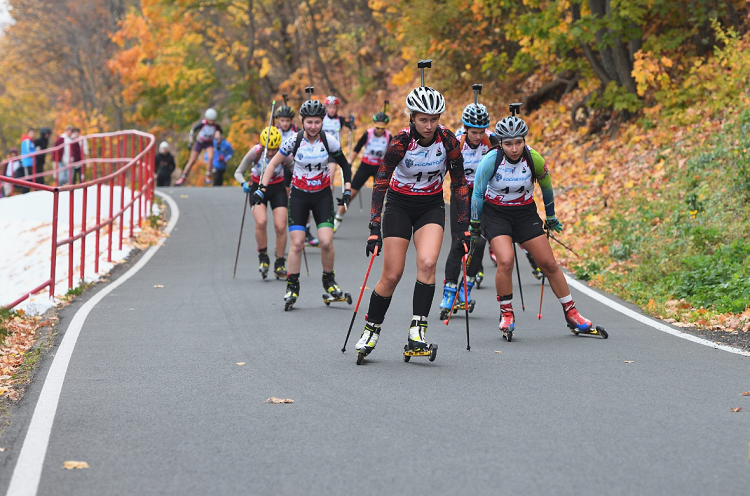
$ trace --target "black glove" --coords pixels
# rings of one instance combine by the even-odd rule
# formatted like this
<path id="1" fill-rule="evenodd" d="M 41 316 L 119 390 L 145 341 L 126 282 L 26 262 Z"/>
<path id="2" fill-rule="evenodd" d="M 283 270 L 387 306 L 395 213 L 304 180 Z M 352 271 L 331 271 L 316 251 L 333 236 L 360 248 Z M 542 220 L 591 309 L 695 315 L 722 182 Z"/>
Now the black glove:
<path id="1" fill-rule="evenodd" d="M 368 257 L 377 250 L 377 256 L 379 256 L 382 248 L 382 241 L 381 228 L 380 224 L 374 224 L 370 223 L 370 229 L 371 233 L 367 240 L 366 255 Z"/>
<path id="2" fill-rule="evenodd" d="M 457 242 L 460 248 L 464 250 L 464 253 L 469 253 L 470 250 L 473 243 L 471 232 L 467 230 L 457 235 Z"/>
<path id="3" fill-rule="evenodd" d="M 193 144 L 192 142 L 188 142 L 187 145 L 188 150 L 191 150 L 192 152 Z"/>
<path id="4" fill-rule="evenodd" d="M 253 193 L 252 198 L 252 203 L 253 205 L 257 205 L 263 203 L 264 199 L 264 193 L 266 188 L 267 187 L 261 184 Z"/>
<path id="5" fill-rule="evenodd" d="M 347 207 L 351 200 L 351 191 L 350 189 L 346 189 L 343 194 L 343 197 L 337 199 L 339 207 L 340 206 L 347 205 Z"/>

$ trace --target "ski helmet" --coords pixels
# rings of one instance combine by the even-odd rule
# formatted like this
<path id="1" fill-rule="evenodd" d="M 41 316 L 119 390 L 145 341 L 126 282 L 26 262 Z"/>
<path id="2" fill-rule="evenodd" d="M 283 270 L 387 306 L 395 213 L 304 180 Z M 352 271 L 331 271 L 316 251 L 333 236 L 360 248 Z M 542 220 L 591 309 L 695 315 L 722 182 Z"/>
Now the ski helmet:
<path id="1" fill-rule="evenodd" d="M 412 90 L 406 98 L 406 108 L 412 112 L 419 112 L 433 115 L 445 113 L 445 100 L 442 94 L 430 87 L 424 86 L 420 86 Z"/>
<path id="2" fill-rule="evenodd" d="M 289 106 L 285 104 L 278 109 L 276 113 L 276 117 L 278 118 L 279 117 L 294 118 L 295 114 L 294 110 Z"/>
<path id="3" fill-rule="evenodd" d="M 260 140 L 261 146 L 266 147 L 266 146 L 270 149 L 277 149 L 281 146 L 282 138 L 280 131 L 275 126 L 271 126 L 263 129 L 263 130 L 260 134 Z M 269 128 L 270 130 L 270 140 L 269 137 Z"/>
<path id="4" fill-rule="evenodd" d="M 302 119 L 306 117 L 318 117 L 322 118 L 326 115 L 326 111 L 324 105 L 320 101 L 316 100 L 306 100 L 302 105 L 299 112 Z"/>
<path id="5" fill-rule="evenodd" d="M 490 126 L 490 117 L 486 108 L 483 104 L 472 103 L 466 106 L 462 114 L 462 123 L 467 127 L 486 129 Z"/>
<path id="6" fill-rule="evenodd" d="M 328 95 L 324 101 L 325 106 L 326 105 L 337 105 L 340 103 L 338 98 L 337 97 L 333 95 Z"/>
<path id="7" fill-rule="evenodd" d="M 375 123 L 375 127 L 380 128 L 385 128 L 389 121 L 390 120 L 388 115 L 383 112 L 379 112 L 373 115 L 373 122 Z"/>
<path id="8" fill-rule="evenodd" d="M 207 120 L 211 120 L 213 121 L 217 119 L 218 118 L 218 114 L 216 110 L 212 108 L 208 108 L 205 113 L 205 117 Z"/>
<path id="9" fill-rule="evenodd" d="M 521 138 L 525 137 L 528 133 L 528 128 L 525 122 L 517 116 L 508 116 L 499 121 L 496 125 L 495 129 L 495 133 L 501 141 L 506 139 Z"/>

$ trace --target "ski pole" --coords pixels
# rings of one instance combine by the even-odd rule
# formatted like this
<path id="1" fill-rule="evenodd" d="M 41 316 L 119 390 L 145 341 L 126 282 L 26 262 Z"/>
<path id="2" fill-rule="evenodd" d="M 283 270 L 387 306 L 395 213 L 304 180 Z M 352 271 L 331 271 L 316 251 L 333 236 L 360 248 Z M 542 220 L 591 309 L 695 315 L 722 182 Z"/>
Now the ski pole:
<path id="1" fill-rule="evenodd" d="M 357 196 L 359 196 L 359 201 L 360 211 L 362 214 L 363 210 L 363 203 L 362 196 L 361 194 Z"/>
<path id="2" fill-rule="evenodd" d="M 370 260 L 363 284 L 360 290 L 360 292 L 351 322 L 346 336 L 344 345 L 341 350 L 342 352 L 346 352 L 346 345 L 348 341 L 350 334 L 354 324 L 358 310 L 363 294 L 371 269 L 374 260 L 376 256 L 378 251 L 378 247 L 376 246 L 371 256 Z"/>
<path id="3" fill-rule="evenodd" d="M 571 248 L 562 242 L 557 239 L 554 235 L 551 235 L 550 238 L 578 257 L 580 258 L 580 255 L 575 251 Z"/>
<path id="4" fill-rule="evenodd" d="M 457 289 L 457 293 L 454 299 L 450 312 L 447 318 L 442 322 L 447 326 L 450 321 L 456 305 L 456 301 L 458 300 L 458 287 Z M 465 265 L 469 264 L 473 255 L 473 248 L 467 257 L 466 253 L 462 258 L 462 262 L 466 264 Z M 466 290 L 465 293 L 466 295 Z"/>
<path id="5" fill-rule="evenodd" d="M 467 263 L 468 256 L 464 256 L 463 265 L 463 284 L 464 288 L 465 310 L 466 327 L 467 345 L 467 351 L 470 351 L 469 330 L 469 302 L 467 286 Z"/>
<path id="6" fill-rule="evenodd" d="M 515 242 L 512 242 L 513 246 L 516 269 L 518 281 L 519 290 L 522 304 L 522 311 L 525 311 L 525 307 L 522 289 L 520 273 L 519 264 L 517 256 L 516 246 Z"/>
<path id="7" fill-rule="evenodd" d="M 267 164 L 267 160 L 266 160 L 269 141 L 270 141 L 270 130 L 272 125 L 274 112 L 276 103 L 273 99 L 272 105 L 268 128 L 267 129 L 267 136 L 266 143 L 261 159 L 262 167 L 261 165 L 260 181 L 262 182 L 263 175 Z M 251 208 L 251 210 L 254 210 L 255 206 L 254 204 Z"/>
<path id="8" fill-rule="evenodd" d="M 236 256 L 233 273 L 233 278 L 235 278 L 236 271 L 240 249 L 241 242 L 245 219 L 246 213 L 246 208 L 249 201 L 250 194 L 248 193 L 245 198 L 242 218 L 241 225 Z"/>
<path id="9" fill-rule="evenodd" d="M 309 269 L 308 262 L 305 248 L 303 243 L 303 246 L 302 250 L 304 261 L 305 263 L 307 276 L 309 277 Z"/>
<path id="10" fill-rule="evenodd" d="M 545 275 L 543 271 L 542 284 L 542 285 L 540 297 L 540 303 L 538 317 L 537 315 L 538 320 L 541 320 L 542 316 L 542 302 L 544 290 L 544 285 L 546 273 Z M 549 240 L 550 235 L 549 228 L 547 228 L 546 231 L 547 239 Z"/>

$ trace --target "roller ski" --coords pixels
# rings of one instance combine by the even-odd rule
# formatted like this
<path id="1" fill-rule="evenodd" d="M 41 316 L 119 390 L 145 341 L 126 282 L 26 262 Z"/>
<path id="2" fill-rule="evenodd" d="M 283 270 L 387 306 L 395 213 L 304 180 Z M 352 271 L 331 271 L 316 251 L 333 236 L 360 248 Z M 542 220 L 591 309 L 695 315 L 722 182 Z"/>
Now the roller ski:
<path id="1" fill-rule="evenodd" d="M 454 314 L 461 310 L 466 310 L 466 299 L 464 293 L 463 281 L 459 286 L 458 293 L 458 301 L 454 309 Z M 469 298 L 468 299 L 468 307 L 469 313 L 473 312 L 475 304 L 475 300 L 471 300 L 471 291 L 475 283 L 475 278 L 471 277 L 467 277 L 466 284 Z"/>
<path id="2" fill-rule="evenodd" d="M 580 314 L 575 307 L 575 303 L 572 301 L 562 305 L 563 306 L 566 322 L 569 329 L 576 335 L 582 334 L 587 335 L 600 336 L 604 339 L 608 339 L 608 333 L 602 326 L 594 326 L 592 322 L 580 315 Z"/>
<path id="3" fill-rule="evenodd" d="M 477 289 L 480 289 L 484 278 L 483 268 L 482 270 L 481 268 L 475 277 L 475 281 Z"/>
<path id="4" fill-rule="evenodd" d="M 442 300 L 440 304 L 440 320 L 446 320 L 454 305 L 454 302 L 458 288 L 456 283 L 448 282 L 444 286 L 444 295 Z"/>
<path id="5" fill-rule="evenodd" d="M 287 276 L 287 271 L 285 265 L 286 259 L 282 257 L 283 258 L 276 258 L 274 265 L 274 274 L 277 280 L 281 279 L 282 280 L 286 280 Z"/>
<path id="6" fill-rule="evenodd" d="M 309 227 L 307 227 L 306 230 L 305 239 L 305 243 L 307 246 L 314 247 L 319 247 L 319 241 L 317 238 L 313 237 L 310 231 Z"/>
<path id="7" fill-rule="evenodd" d="M 515 322 L 514 313 L 511 303 L 505 305 L 501 305 L 501 316 L 500 320 L 499 329 L 502 333 L 503 338 L 507 340 L 507 342 L 511 342 L 513 337 L 514 327 Z"/>
<path id="8" fill-rule="evenodd" d="M 347 302 L 350 306 L 352 303 L 352 298 L 350 293 L 344 293 L 338 285 L 335 283 L 334 272 L 328 273 L 324 272 L 322 280 L 323 286 L 327 292 L 322 297 L 327 307 L 333 302 Z"/>
<path id="9" fill-rule="evenodd" d="M 205 185 L 211 185 L 212 183 L 212 178 L 209 172 L 205 176 L 204 181 Z"/>
<path id="10" fill-rule="evenodd" d="M 334 218 L 334 221 L 333 232 L 336 233 L 340 227 L 343 221 L 343 218 L 337 213 Z"/>
<path id="11" fill-rule="evenodd" d="M 532 269 L 532 275 L 538 280 L 542 279 L 543 275 L 542 271 L 541 270 L 537 265 L 535 261 L 530 253 L 526 252 L 526 255 Z"/>
<path id="12" fill-rule="evenodd" d="M 179 178 L 176 180 L 174 185 L 177 187 L 181 187 L 187 178 L 187 175 L 183 174 L 181 174 Z"/>
<path id="13" fill-rule="evenodd" d="M 259 271 L 261 275 L 263 280 L 265 280 L 269 271 L 270 260 L 266 252 L 259 252 Z"/>
<path id="14" fill-rule="evenodd" d="M 375 347 L 379 338 L 381 326 L 370 322 L 366 322 L 362 335 L 360 339 L 355 346 L 357 353 L 357 365 L 361 364 L 365 357 L 371 353 Z"/>
<path id="15" fill-rule="evenodd" d="M 425 318 L 416 318 L 412 320 L 409 330 L 407 346 L 405 344 L 403 357 L 405 362 L 409 362 L 412 356 L 427 356 L 430 362 L 435 360 L 438 348 L 437 344 L 432 343 L 428 345 L 425 340 L 425 336 L 427 328 L 427 322 Z"/>
<path id="16" fill-rule="evenodd" d="M 287 311 L 291 310 L 298 298 L 300 290 L 300 285 L 298 279 L 293 281 L 287 280 L 287 290 L 284 297 L 284 310 Z"/>

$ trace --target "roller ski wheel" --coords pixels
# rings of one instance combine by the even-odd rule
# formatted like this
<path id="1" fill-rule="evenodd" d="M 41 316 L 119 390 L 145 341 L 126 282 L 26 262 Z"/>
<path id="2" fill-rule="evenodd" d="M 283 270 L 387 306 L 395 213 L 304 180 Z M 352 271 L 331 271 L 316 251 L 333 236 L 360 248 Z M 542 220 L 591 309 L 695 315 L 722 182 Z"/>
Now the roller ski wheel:
<path id="1" fill-rule="evenodd" d="M 403 357 L 404 361 L 408 363 L 410 361 L 411 357 L 426 356 L 430 362 L 434 362 L 436 358 L 438 348 L 437 344 L 432 343 L 425 349 L 420 349 L 414 350 L 410 349 L 408 344 L 404 346 L 404 350 Z"/>
<path id="2" fill-rule="evenodd" d="M 288 311 L 292 309 L 295 302 L 296 302 L 296 298 L 285 298 L 284 309 L 284 311 Z"/>
<path id="3" fill-rule="evenodd" d="M 484 278 L 484 273 L 481 271 L 477 273 L 476 277 L 475 275 L 475 280 L 476 288 L 479 289 L 480 289 Z"/>
<path id="4" fill-rule="evenodd" d="M 380 330 L 380 325 L 366 322 L 361 338 L 356 344 L 357 350 L 357 365 L 361 365 L 362 361 L 373 351 L 379 338 Z"/>
<path id="5" fill-rule="evenodd" d="M 357 354 L 356 364 L 359 365 L 361 365 L 364 359 L 367 355 L 367 354 L 364 348 L 360 350 L 359 350 Z"/>
<path id="6" fill-rule="evenodd" d="M 507 342 L 511 342 L 513 337 L 513 329 L 511 328 L 505 328 L 501 329 L 503 337 Z"/>
<path id="7" fill-rule="evenodd" d="M 465 303 L 463 302 L 458 302 L 455 307 L 454 310 L 454 314 L 458 312 L 459 311 L 465 310 Z M 469 313 L 473 313 L 476 301 L 474 300 L 470 300 L 469 305 Z"/>
<path id="8" fill-rule="evenodd" d="M 341 296 L 337 296 L 326 293 L 323 293 L 322 297 L 326 306 L 330 306 L 330 303 L 335 302 L 345 302 L 350 305 L 352 304 L 352 298 L 350 293 L 345 293 Z"/>
<path id="9" fill-rule="evenodd" d="M 578 330 L 575 326 L 568 324 L 568 328 L 570 329 L 573 334 L 577 335 L 581 334 L 585 335 L 600 336 L 604 339 L 608 339 L 608 332 L 604 328 L 600 326 L 590 327 L 586 330 Z"/>
<path id="10" fill-rule="evenodd" d="M 277 257 L 274 264 L 274 275 L 277 280 L 286 280 L 288 275 L 285 265 L 286 259 Z"/>
<path id="11" fill-rule="evenodd" d="M 448 317 L 450 313 L 450 309 L 446 308 L 447 309 L 441 308 L 440 310 L 440 314 L 439 316 L 440 320 L 446 320 Z"/>

